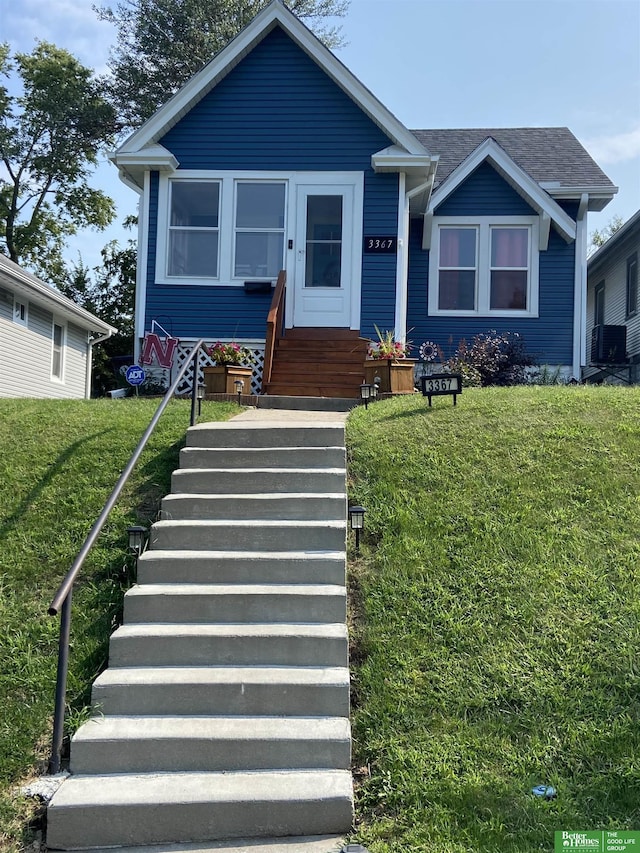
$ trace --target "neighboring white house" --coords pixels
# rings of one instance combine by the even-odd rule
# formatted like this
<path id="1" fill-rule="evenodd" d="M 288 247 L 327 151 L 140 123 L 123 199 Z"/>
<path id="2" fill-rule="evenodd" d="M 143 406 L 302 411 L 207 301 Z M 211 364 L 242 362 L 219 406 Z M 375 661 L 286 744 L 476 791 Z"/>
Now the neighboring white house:
<path id="1" fill-rule="evenodd" d="M 640 253 L 640 209 L 588 259 L 587 298 L 587 341 L 591 343 L 590 357 L 584 375 L 589 381 L 599 381 L 608 376 L 635 383 L 640 382 L 640 302 L 638 264 Z"/>
<path id="2" fill-rule="evenodd" d="M 89 398 L 91 390 L 92 345 L 109 337 L 117 330 L 100 320 L 4 256 L 0 254 L 0 397 L 77 398 Z"/>

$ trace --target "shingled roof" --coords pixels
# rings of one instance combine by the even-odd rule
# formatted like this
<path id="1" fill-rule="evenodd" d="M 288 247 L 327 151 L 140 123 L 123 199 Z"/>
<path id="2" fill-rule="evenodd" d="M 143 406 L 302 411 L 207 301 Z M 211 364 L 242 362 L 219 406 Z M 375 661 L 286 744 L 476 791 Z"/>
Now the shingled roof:
<path id="1" fill-rule="evenodd" d="M 567 127 L 548 128 L 486 128 L 415 130 L 411 131 L 430 153 L 440 156 L 434 186 L 440 186 L 462 161 L 467 157 L 487 138 L 492 138 L 500 145 L 516 164 L 538 183 L 557 182 L 563 187 L 582 187 L 615 188 L 611 181 L 599 167 Z"/>

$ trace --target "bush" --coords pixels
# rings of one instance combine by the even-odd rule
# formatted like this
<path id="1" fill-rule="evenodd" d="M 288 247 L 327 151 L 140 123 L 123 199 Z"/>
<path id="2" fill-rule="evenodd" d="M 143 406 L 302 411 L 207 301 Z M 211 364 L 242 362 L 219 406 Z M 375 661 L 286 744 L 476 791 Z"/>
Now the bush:
<path id="1" fill-rule="evenodd" d="M 506 386 L 524 384 L 527 380 L 526 369 L 536 364 L 536 359 L 526 351 L 524 339 L 518 333 L 510 332 L 499 334 L 494 330 L 474 336 L 470 346 L 463 338 L 459 343 L 456 351 L 453 356 L 444 362 L 444 367 L 452 372 L 462 373 L 464 383 L 469 386 L 487 386 L 491 385 Z"/>

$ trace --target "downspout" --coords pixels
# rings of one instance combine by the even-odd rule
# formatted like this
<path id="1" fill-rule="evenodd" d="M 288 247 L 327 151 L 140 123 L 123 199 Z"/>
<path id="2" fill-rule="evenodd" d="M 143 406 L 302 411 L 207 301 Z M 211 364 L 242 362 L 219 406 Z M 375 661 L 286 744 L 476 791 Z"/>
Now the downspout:
<path id="1" fill-rule="evenodd" d="M 581 368 L 586 364 L 586 304 L 587 270 L 586 258 L 587 248 L 587 220 L 588 194 L 582 193 L 580 201 L 576 221 L 575 260 L 574 289 L 574 316 L 573 339 L 573 377 L 580 382 L 582 372 Z"/>
<path id="2" fill-rule="evenodd" d="M 403 171 L 398 176 L 399 191 L 398 206 L 397 244 L 398 248 L 397 254 L 395 300 L 395 340 L 404 342 L 406 339 L 407 327 L 408 275 L 409 225 L 409 200 L 406 190 L 406 175 Z"/>
<path id="3" fill-rule="evenodd" d="M 110 328 L 109 331 L 94 338 L 88 337 L 87 348 L 87 358 L 85 382 L 85 399 L 90 399 L 91 395 L 92 365 L 93 357 L 93 346 L 110 338 L 115 330 Z"/>
<path id="4" fill-rule="evenodd" d="M 146 292 L 146 280 L 148 245 L 148 234 L 147 225 L 149 218 L 150 188 L 150 173 L 147 169 L 144 174 L 144 190 L 139 204 L 138 227 L 138 242 L 136 274 L 134 339 L 134 362 L 139 363 L 141 341 L 144 335 Z M 139 193 L 141 188 L 136 188 Z"/>

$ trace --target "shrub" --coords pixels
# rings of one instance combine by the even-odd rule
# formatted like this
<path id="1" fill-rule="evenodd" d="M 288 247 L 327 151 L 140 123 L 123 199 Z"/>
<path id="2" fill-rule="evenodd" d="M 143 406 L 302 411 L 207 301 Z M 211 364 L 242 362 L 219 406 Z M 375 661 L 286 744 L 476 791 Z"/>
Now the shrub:
<path id="1" fill-rule="evenodd" d="M 536 364 L 536 359 L 528 353 L 522 336 L 514 332 L 498 333 L 493 330 L 475 336 L 470 345 L 463 338 L 459 343 L 455 354 L 444 362 L 444 367 L 453 372 L 460 372 L 466 385 L 479 385 L 484 386 L 495 385 L 506 386 L 524 384 L 527 380 L 526 369 Z"/>

